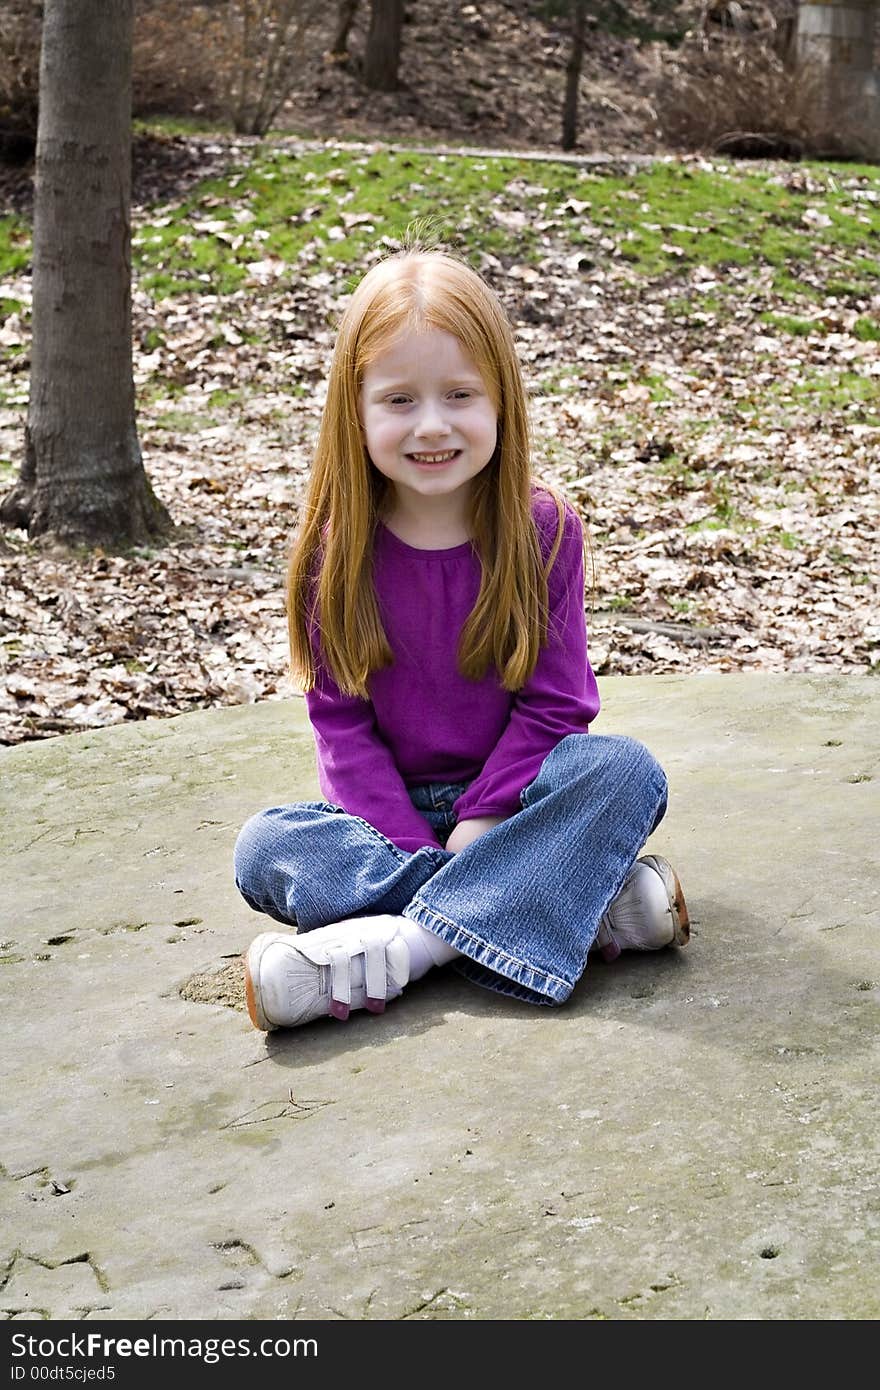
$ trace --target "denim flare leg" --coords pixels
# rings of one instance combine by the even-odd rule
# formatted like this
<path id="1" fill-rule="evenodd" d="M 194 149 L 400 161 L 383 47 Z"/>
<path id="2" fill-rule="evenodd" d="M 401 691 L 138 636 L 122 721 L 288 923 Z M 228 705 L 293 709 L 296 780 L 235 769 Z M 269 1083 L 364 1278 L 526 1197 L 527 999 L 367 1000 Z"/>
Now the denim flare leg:
<path id="1" fill-rule="evenodd" d="M 307 802 L 272 808 L 253 817 L 244 825 L 235 847 L 235 882 L 249 906 L 303 932 L 351 916 L 386 913 L 407 915 L 463 953 L 455 967 L 478 984 L 534 1003 L 557 1004 L 567 999 L 583 971 L 601 919 L 647 839 L 665 813 L 667 788 L 664 772 L 643 744 L 623 736 L 570 734 L 545 759 L 537 776 L 522 792 L 520 810 L 456 854 L 430 845 L 408 854 L 365 821 L 325 802 Z M 410 789 L 411 799 L 444 843 L 456 822 L 451 808 L 467 784 L 431 784 Z"/>

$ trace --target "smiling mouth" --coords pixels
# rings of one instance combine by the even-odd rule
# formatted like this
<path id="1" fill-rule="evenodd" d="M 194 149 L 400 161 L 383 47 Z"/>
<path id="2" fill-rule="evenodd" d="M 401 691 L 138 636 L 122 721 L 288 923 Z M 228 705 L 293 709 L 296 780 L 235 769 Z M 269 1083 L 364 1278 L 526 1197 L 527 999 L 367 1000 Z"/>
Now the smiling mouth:
<path id="1" fill-rule="evenodd" d="M 454 449 L 433 453 L 412 453 L 407 455 L 408 458 L 419 464 L 439 464 L 448 462 L 458 456 L 460 450 Z"/>

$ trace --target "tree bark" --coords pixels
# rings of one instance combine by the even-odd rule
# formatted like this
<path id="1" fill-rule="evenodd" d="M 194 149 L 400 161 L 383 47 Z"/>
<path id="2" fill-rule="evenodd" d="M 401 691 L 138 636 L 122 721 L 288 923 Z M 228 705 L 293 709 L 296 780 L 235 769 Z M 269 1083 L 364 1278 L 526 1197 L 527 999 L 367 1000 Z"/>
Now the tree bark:
<path id="1" fill-rule="evenodd" d="M 584 48 L 586 9 L 585 0 L 572 0 L 572 38 L 566 70 L 566 82 L 563 112 L 562 135 L 561 145 L 563 150 L 572 150 L 577 142 L 578 125 L 577 114 L 579 85 L 582 68 Z"/>
<path id="2" fill-rule="evenodd" d="M 341 57 L 347 55 L 349 34 L 358 6 L 359 0 L 340 0 L 338 8 L 336 32 L 329 51 L 334 55 Z"/>
<path id="3" fill-rule="evenodd" d="M 40 76 L 40 103 L 36 160 L 33 263 L 33 324 L 29 405 L 25 435 L 25 453 L 19 482 L 0 504 L 0 519 L 35 536 L 49 534 L 66 543 L 97 544 L 113 548 L 156 540 L 170 529 L 170 517 L 153 494 L 144 471 L 136 429 L 132 357 L 130 219 L 131 159 L 131 65 L 133 0 L 45 0 Z"/>
<path id="4" fill-rule="evenodd" d="M 363 75 L 365 85 L 372 90 L 393 91 L 399 87 L 399 68 L 404 10 L 404 0 L 371 0 L 370 22 L 366 44 Z"/>

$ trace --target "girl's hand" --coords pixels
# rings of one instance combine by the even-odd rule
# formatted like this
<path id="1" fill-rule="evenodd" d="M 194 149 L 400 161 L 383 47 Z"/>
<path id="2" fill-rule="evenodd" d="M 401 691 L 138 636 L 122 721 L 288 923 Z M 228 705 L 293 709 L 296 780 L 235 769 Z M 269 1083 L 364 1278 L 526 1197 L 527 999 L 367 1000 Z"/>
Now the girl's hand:
<path id="1" fill-rule="evenodd" d="M 494 817 L 488 816 L 459 821 L 453 829 L 446 843 L 446 849 L 453 852 L 459 852 L 491 828 L 501 823 L 506 817 Z"/>

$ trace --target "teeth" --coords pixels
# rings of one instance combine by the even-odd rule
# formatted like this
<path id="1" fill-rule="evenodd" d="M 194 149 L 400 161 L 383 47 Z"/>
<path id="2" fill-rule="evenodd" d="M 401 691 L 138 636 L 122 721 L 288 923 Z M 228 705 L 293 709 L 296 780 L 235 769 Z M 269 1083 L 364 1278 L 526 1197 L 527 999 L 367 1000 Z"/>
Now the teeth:
<path id="1" fill-rule="evenodd" d="M 411 455 L 419 461 L 431 463 L 446 461 L 455 456 L 456 450 L 450 450 L 442 453 L 430 454 L 415 454 Z"/>

